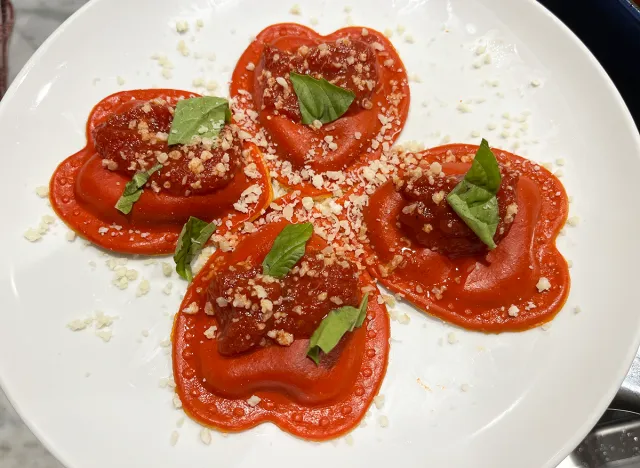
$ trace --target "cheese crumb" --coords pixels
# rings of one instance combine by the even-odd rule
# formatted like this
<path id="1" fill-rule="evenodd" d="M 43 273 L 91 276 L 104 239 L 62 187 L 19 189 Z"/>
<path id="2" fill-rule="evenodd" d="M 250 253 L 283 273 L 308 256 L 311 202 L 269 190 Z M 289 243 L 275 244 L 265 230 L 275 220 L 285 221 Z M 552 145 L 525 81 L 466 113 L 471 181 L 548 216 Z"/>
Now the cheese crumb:
<path id="1" fill-rule="evenodd" d="M 444 191 L 440 191 L 438 192 L 437 192 L 432 195 L 432 201 L 437 205 L 441 203 L 445 197 L 445 193 Z"/>
<path id="2" fill-rule="evenodd" d="M 324 183 L 322 175 L 318 174 L 315 174 L 312 179 L 312 183 L 317 189 L 321 189 Z"/>
<path id="3" fill-rule="evenodd" d="M 217 327 L 216 326 L 212 326 L 205 330 L 204 335 L 209 339 L 214 339 L 215 337 L 215 332 L 217 331 Z"/>
<path id="4" fill-rule="evenodd" d="M 174 393 L 173 397 L 172 398 L 172 402 L 175 409 L 181 409 L 182 407 L 183 406 L 179 396 L 177 393 Z"/>
<path id="5" fill-rule="evenodd" d="M 547 291 L 551 288 L 551 284 L 547 278 L 545 277 L 541 277 L 536 285 L 537 288 L 539 292 Z"/>
<path id="6" fill-rule="evenodd" d="M 186 307 L 182 309 L 182 312 L 190 315 L 197 314 L 199 310 L 199 306 L 198 306 L 197 302 L 193 301 Z"/>
<path id="7" fill-rule="evenodd" d="M 189 28 L 189 26 L 188 22 L 184 20 L 181 20 L 176 22 L 176 31 L 181 34 L 188 32 Z"/>
<path id="8" fill-rule="evenodd" d="M 310 197 L 303 197 L 302 200 L 302 204 L 305 209 L 309 211 L 313 209 L 314 203 L 313 199 Z"/>
<path id="9" fill-rule="evenodd" d="M 179 434 L 177 431 L 173 431 L 170 438 L 170 442 L 171 446 L 175 446 L 177 443 L 179 438 Z"/>
<path id="10" fill-rule="evenodd" d="M 509 308 L 508 311 L 509 316 L 513 317 L 517 317 L 519 312 L 519 308 L 516 306 L 512 304 Z"/>
<path id="11" fill-rule="evenodd" d="M 454 344 L 458 342 L 458 340 L 456 334 L 453 332 L 449 332 L 447 336 L 447 340 L 449 344 Z"/>
<path id="12" fill-rule="evenodd" d="M 398 316 L 397 319 L 397 320 L 399 323 L 404 325 L 409 324 L 410 320 L 410 316 L 405 313 L 403 314 Z"/>
<path id="13" fill-rule="evenodd" d="M 252 407 L 254 407 L 258 405 L 262 400 L 261 398 L 255 395 L 252 395 L 248 400 L 247 398 L 247 403 Z"/>
<path id="14" fill-rule="evenodd" d="M 579 225 L 580 219 L 578 216 L 573 216 L 569 218 L 568 217 L 566 224 L 572 227 L 575 227 Z"/>
<path id="15" fill-rule="evenodd" d="M 95 331 L 95 335 L 102 339 L 105 342 L 109 342 L 112 337 L 112 331 L 109 329 L 101 329 Z"/>
<path id="16" fill-rule="evenodd" d="M 518 208 L 517 203 L 512 203 L 507 206 L 506 212 L 504 220 L 506 223 L 510 223 L 514 221 L 515 216 L 518 212 Z"/>
<path id="17" fill-rule="evenodd" d="M 24 234 L 25 239 L 26 239 L 30 242 L 35 242 L 42 238 L 42 234 L 36 229 L 29 228 Z"/>
<path id="18" fill-rule="evenodd" d="M 136 291 L 136 297 L 140 297 L 147 294 L 150 290 L 150 284 L 148 280 L 146 279 L 142 279 L 138 286 L 137 290 Z M 131 271 L 133 270 L 128 270 Z"/>
<path id="19" fill-rule="evenodd" d="M 200 440 L 206 445 L 210 445 L 212 440 L 211 431 L 207 428 L 202 428 L 200 432 Z"/>
<path id="20" fill-rule="evenodd" d="M 36 187 L 35 191 L 38 196 L 42 198 L 44 198 L 48 197 L 49 193 L 49 189 L 48 186 L 38 186 L 40 187 Z"/>
<path id="21" fill-rule="evenodd" d="M 121 86 L 125 84 L 125 81 L 123 77 L 119 76 L 117 76 L 117 84 Z"/>
<path id="22" fill-rule="evenodd" d="M 388 427 L 389 424 L 387 416 L 383 415 L 382 415 L 378 417 L 378 422 L 380 426 L 380 427 L 384 428 Z"/>
<path id="23" fill-rule="evenodd" d="M 384 405 L 385 399 L 384 395 L 380 394 L 375 397 L 374 398 L 374 403 L 377 409 L 381 409 Z"/>
<path id="24" fill-rule="evenodd" d="M 457 110 L 461 113 L 471 113 L 472 111 L 472 109 L 470 105 L 464 102 L 460 102 L 457 106 Z"/>
<path id="25" fill-rule="evenodd" d="M 180 40 L 178 43 L 177 49 L 181 54 L 182 55 L 186 57 L 190 55 L 190 51 L 187 45 L 184 40 Z"/>
<path id="26" fill-rule="evenodd" d="M 294 4 L 289 11 L 290 14 L 295 15 L 299 15 L 301 14 L 301 10 L 299 5 L 298 4 Z"/>
<path id="27" fill-rule="evenodd" d="M 162 262 L 162 271 L 165 277 L 169 277 L 172 275 L 173 269 L 172 265 L 170 263 L 166 262 Z"/>
<path id="28" fill-rule="evenodd" d="M 87 326 L 91 324 L 91 320 L 90 318 L 88 322 L 87 319 L 75 319 L 70 322 L 67 325 L 68 328 L 73 331 L 79 331 L 83 330 L 88 327 Z"/>

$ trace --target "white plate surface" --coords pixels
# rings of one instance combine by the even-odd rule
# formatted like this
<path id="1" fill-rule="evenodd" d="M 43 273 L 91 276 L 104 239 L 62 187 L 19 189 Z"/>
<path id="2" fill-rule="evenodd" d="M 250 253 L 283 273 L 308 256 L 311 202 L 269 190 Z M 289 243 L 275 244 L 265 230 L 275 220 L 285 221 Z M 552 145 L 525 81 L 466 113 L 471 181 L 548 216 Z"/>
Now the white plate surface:
<path id="1" fill-rule="evenodd" d="M 637 214 L 637 179 L 640 172 L 640 138 L 616 90 L 592 56 L 563 25 L 532 0 L 349 0 L 350 13 L 344 10 L 345 3 L 314 0 L 300 2 L 301 16 L 289 14 L 293 2 L 253 0 L 94 0 L 59 29 L 22 71 L 0 106 L 0 144 L 4 173 L 0 191 L 3 220 L 0 243 L 4 247 L 0 281 L 0 381 L 25 421 L 61 461 L 73 468 L 216 466 L 232 467 L 279 466 L 303 462 L 308 468 L 333 466 L 550 467 L 558 463 L 593 425 L 621 382 L 639 342 L 640 316 L 637 310 L 640 219 Z M 169 297 L 160 292 L 167 282 L 159 267 L 131 258 L 128 265 L 152 282 L 150 294 L 136 298 L 137 280 L 124 292 L 115 288 L 104 255 L 78 238 L 73 244 L 64 239 L 67 230 L 59 220 L 42 240 L 32 244 L 23 239 L 23 232 L 53 210 L 33 193 L 36 186 L 46 184 L 57 163 L 84 145 L 84 124 L 91 107 L 106 95 L 122 89 L 159 86 L 192 89 L 193 78 L 218 81 L 223 95 L 235 62 L 252 37 L 267 25 L 290 20 L 309 25 L 315 16 L 319 32 L 328 33 L 351 22 L 381 30 L 394 29 L 393 40 L 412 78 L 412 107 L 402 140 L 419 140 L 432 147 L 444 141 L 477 142 L 476 130 L 494 146 L 514 151 L 541 162 L 566 159 L 563 181 L 574 200 L 570 212 L 582 221 L 558 240 L 561 250 L 573 263 L 571 296 L 549 330 L 536 329 L 520 334 L 486 335 L 455 329 L 402 304 L 396 309 L 412 318 L 408 326 L 393 322 L 390 365 L 382 390 L 386 398 L 382 409 L 373 408 L 365 426 L 352 432 L 353 446 L 340 439 L 335 443 L 307 443 L 286 435 L 270 424 L 227 438 L 215 433 L 210 447 L 199 442 L 199 427 L 188 420 L 180 429 L 175 424 L 183 415 L 171 405 L 172 394 L 157 383 L 171 373 L 168 351 L 159 344 L 169 336 L 172 317 L 185 286 L 173 275 L 174 290 Z M 105 344 L 90 330 L 72 333 L 64 325 L 97 310 L 117 316 L 111 341 Z M 166 54 L 175 65 L 172 79 L 164 79 L 152 53 Z M 188 20 L 191 29 L 182 37 L 175 30 L 176 20 Z M 176 47 L 183 38 L 192 53 L 183 58 Z M 492 63 L 475 52 L 484 43 Z M 176 447 L 168 444 L 173 430 L 181 435 Z M 390 426 L 381 428 L 377 419 L 387 415 Z M 450 345 L 446 337 L 453 330 L 459 342 Z M 202 19 L 205 27 L 196 32 L 195 20 Z M 397 32 L 398 24 L 407 28 L 403 36 Z"/>

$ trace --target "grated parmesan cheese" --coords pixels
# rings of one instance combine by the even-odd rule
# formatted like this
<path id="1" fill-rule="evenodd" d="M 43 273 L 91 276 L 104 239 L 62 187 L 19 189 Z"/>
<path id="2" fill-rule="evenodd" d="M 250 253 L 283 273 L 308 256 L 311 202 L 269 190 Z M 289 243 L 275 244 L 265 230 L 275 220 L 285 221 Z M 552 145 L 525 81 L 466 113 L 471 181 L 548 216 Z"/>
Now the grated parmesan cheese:
<path id="1" fill-rule="evenodd" d="M 183 20 L 180 20 L 176 22 L 176 31 L 181 34 L 187 33 L 189 29 L 189 25 L 187 21 Z"/>
<path id="2" fill-rule="evenodd" d="M 148 280 L 143 278 L 139 284 L 137 289 L 136 292 L 136 297 L 140 297 L 147 294 L 150 290 L 150 284 Z M 137 272 L 136 275 L 137 277 Z"/>
<path id="3" fill-rule="evenodd" d="M 380 394 L 375 397 L 374 398 L 374 403 L 377 409 L 381 409 L 384 405 L 385 399 L 384 395 Z"/>
<path id="4" fill-rule="evenodd" d="M 290 8 L 289 13 L 293 15 L 301 15 L 301 10 L 299 5 L 297 4 L 295 4 Z"/>
<path id="5" fill-rule="evenodd" d="M 536 289 L 537 288 L 539 292 L 547 291 L 551 288 L 551 284 L 547 278 L 545 277 L 541 277 L 536 285 Z"/>
<path id="6" fill-rule="evenodd" d="M 575 227 L 579 225 L 580 219 L 578 216 L 573 216 L 569 218 L 568 217 L 566 224 L 572 227 Z"/>
<path id="7" fill-rule="evenodd" d="M 202 428 L 200 432 L 200 441 L 206 445 L 210 445 L 212 440 L 211 431 L 207 428 Z"/>
<path id="8" fill-rule="evenodd" d="M 261 398 L 255 395 L 252 395 L 248 400 L 247 398 L 247 403 L 252 407 L 254 407 L 258 405 L 262 400 Z"/>

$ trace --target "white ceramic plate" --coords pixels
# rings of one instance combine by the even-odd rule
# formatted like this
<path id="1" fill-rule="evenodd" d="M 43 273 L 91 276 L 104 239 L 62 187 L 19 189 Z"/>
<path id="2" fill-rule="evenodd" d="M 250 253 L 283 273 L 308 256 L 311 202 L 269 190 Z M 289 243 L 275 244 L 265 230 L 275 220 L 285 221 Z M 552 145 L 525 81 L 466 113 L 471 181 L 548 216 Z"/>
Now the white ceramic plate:
<path id="1" fill-rule="evenodd" d="M 349 0 L 350 14 L 343 3 L 314 0 L 300 2 L 301 16 L 289 14 L 293 1 L 227 0 L 94 0 L 68 21 L 43 45 L 19 76 L 0 106 L 0 141 L 3 181 L 0 185 L 3 258 L 0 276 L 0 381 L 25 421 L 61 461 L 73 468 L 216 466 L 234 467 L 279 466 L 302 462 L 308 468 L 334 466 L 532 467 L 555 466 L 597 420 L 618 387 L 639 344 L 640 316 L 636 311 L 639 225 L 636 184 L 640 169 L 640 138 L 618 93 L 586 48 L 558 21 L 532 0 Z M 495 146 L 514 151 L 541 162 L 566 159 L 564 182 L 574 200 L 570 211 L 582 221 L 559 239 L 560 248 L 573 263 L 571 296 L 550 329 L 490 336 L 452 328 L 401 304 L 397 312 L 410 315 L 410 325 L 392 324 L 391 362 L 382 390 L 386 398 L 382 409 L 373 408 L 365 426 L 352 432 L 353 446 L 344 440 L 322 444 L 302 442 L 267 424 L 239 435 L 214 435 L 211 447 L 199 442 L 199 427 L 190 421 L 176 428 L 183 414 L 171 405 L 172 394 L 157 383 L 171 373 L 168 350 L 159 344 L 169 336 L 172 317 L 185 286 L 173 276 L 174 288 L 170 297 L 160 292 L 167 282 L 158 266 L 131 258 L 128 265 L 152 282 L 150 293 L 137 299 L 137 280 L 124 292 L 114 287 L 104 254 L 80 240 L 65 241 L 66 228 L 58 221 L 41 241 L 31 244 L 22 237 L 25 230 L 53 211 L 33 193 L 36 186 L 46 184 L 57 163 L 84 145 L 85 120 L 92 106 L 107 95 L 121 89 L 159 86 L 191 89 L 194 77 L 217 81 L 224 95 L 232 68 L 251 37 L 270 24 L 291 20 L 308 24 L 315 16 L 319 32 L 328 33 L 351 22 L 381 30 L 393 28 L 393 39 L 412 78 L 412 109 L 401 140 L 420 140 L 430 147 L 447 140 L 477 143 L 476 130 Z M 64 325 L 99 310 L 118 317 L 107 345 L 90 329 L 73 333 Z M 175 66 L 172 79 L 163 78 L 152 53 L 166 54 Z M 182 37 L 175 30 L 176 20 L 188 20 L 191 29 Z M 192 53 L 181 57 L 176 47 L 183 38 Z M 176 447 L 168 443 L 174 430 L 181 435 Z M 387 415 L 390 426 L 381 428 L 377 419 Z M 446 337 L 453 330 L 459 342 L 450 345 Z M 196 32 L 195 20 L 202 19 L 205 27 Z M 405 35 L 397 33 L 397 24 L 406 27 Z"/>

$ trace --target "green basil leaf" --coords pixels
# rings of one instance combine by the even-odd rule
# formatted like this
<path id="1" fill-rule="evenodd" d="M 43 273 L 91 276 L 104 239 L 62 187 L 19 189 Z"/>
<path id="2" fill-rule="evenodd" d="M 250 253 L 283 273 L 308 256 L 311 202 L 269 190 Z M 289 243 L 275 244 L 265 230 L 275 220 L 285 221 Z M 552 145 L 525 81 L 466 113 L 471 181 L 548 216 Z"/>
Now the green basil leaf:
<path id="1" fill-rule="evenodd" d="M 279 233 L 275 240 L 271 249 L 264 259 L 262 264 L 263 268 L 263 274 L 272 276 L 278 278 L 284 277 L 299 260 L 304 255 L 306 244 L 313 234 L 313 223 L 303 223 L 301 224 L 289 224 Z"/>
<path id="2" fill-rule="evenodd" d="M 447 202 L 458 215 L 490 249 L 494 249 L 496 245 L 493 239 L 499 222 L 498 202 L 496 196 L 501 184 L 501 177 L 498 163 L 487 142 L 483 139 L 470 168 L 463 180 L 447 195 Z"/>
<path id="3" fill-rule="evenodd" d="M 224 98 L 207 96 L 181 100 L 177 103 L 168 139 L 168 145 L 181 144 L 190 144 L 193 137 L 197 135 L 203 138 L 215 138 L 219 133 L 225 122 L 230 122 L 231 118 L 231 114 L 228 101 Z"/>
<path id="4" fill-rule="evenodd" d="M 355 324 L 355 328 L 359 328 L 362 324 L 363 323 L 365 318 L 366 318 L 368 303 L 368 298 L 369 294 L 367 293 L 366 293 L 362 300 L 358 310 L 359 310 L 359 314 L 357 320 Z M 350 331 L 354 330 L 352 328 Z"/>
<path id="5" fill-rule="evenodd" d="M 147 171 L 143 171 L 137 172 L 125 186 L 123 193 L 117 202 L 115 208 L 124 214 L 129 214 L 132 209 L 134 203 L 138 201 L 144 191 L 143 187 L 147 182 L 151 175 L 162 168 L 162 164 L 157 164 Z"/>
<path id="6" fill-rule="evenodd" d="M 316 364 L 319 364 L 320 358 L 320 350 L 326 354 L 330 352 L 339 342 L 346 333 L 360 327 L 365 320 L 368 302 L 368 293 L 363 298 L 359 307 L 345 306 L 331 311 L 321 322 L 310 338 L 307 354 Z"/>
<path id="7" fill-rule="evenodd" d="M 311 124 L 316 120 L 326 124 L 336 120 L 346 112 L 355 98 L 355 94 L 351 90 L 344 89 L 332 84 L 324 79 L 316 79 L 310 76 L 291 72 L 290 79 L 299 102 L 299 106 L 302 117 L 302 124 Z"/>
<path id="8" fill-rule="evenodd" d="M 174 260 L 176 264 L 176 272 L 183 278 L 190 282 L 193 277 L 191 266 L 192 261 L 202 249 L 204 245 L 216 229 L 215 223 L 208 223 L 199 219 L 191 216 L 185 225 L 184 225 L 179 237 L 174 255 Z"/>
<path id="9" fill-rule="evenodd" d="M 498 163 L 494 155 L 490 149 L 487 141 L 483 139 L 474 159 L 470 169 L 466 174 L 464 179 L 469 183 L 482 188 L 494 195 L 498 192 L 501 182 L 501 177 Z"/>

